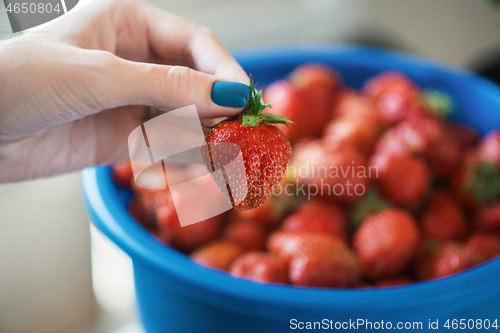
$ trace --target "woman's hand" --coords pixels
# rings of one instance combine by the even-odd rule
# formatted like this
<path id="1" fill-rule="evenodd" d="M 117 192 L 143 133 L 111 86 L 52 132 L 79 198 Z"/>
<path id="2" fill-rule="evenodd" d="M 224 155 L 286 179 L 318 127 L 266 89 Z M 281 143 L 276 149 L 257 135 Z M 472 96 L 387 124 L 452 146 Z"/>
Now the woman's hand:
<path id="1" fill-rule="evenodd" d="M 154 8 L 141 1 L 131 0 L 95 1 L 80 11 L 68 14 L 39 33 L 32 33 L 0 43 L 0 182 L 16 181 L 46 176 L 79 169 L 91 165 L 112 163 L 128 158 L 127 138 L 131 131 L 149 118 L 149 105 L 167 111 L 195 103 L 201 119 L 233 115 L 240 112 L 247 99 L 248 87 L 234 83 L 226 94 L 222 86 L 222 96 L 230 94 L 229 99 L 213 98 L 220 106 L 211 100 L 212 85 L 218 80 L 248 83 L 247 75 L 218 40 L 214 34 L 205 28 L 193 24 L 181 18 Z"/>

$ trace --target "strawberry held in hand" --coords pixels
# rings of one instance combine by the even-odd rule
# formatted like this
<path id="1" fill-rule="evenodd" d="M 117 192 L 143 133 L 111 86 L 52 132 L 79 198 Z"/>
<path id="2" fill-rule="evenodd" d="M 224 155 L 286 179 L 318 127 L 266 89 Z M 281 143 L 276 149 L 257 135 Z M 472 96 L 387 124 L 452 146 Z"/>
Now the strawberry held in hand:
<path id="1" fill-rule="evenodd" d="M 262 105 L 262 91 L 257 92 L 251 78 L 249 101 L 242 113 L 226 120 L 215 126 L 206 137 L 207 146 L 208 150 L 205 155 L 208 168 L 212 171 L 223 169 L 224 179 L 215 179 L 221 189 L 227 192 L 232 205 L 237 210 L 245 210 L 255 208 L 263 204 L 270 196 L 274 187 L 281 181 L 291 155 L 291 146 L 282 131 L 271 124 L 284 124 L 292 122 L 284 117 L 262 112 L 266 107 L 272 107 L 268 104 Z M 239 173 L 226 168 L 237 156 L 231 149 L 233 145 L 239 146 L 245 169 L 245 179 L 241 179 Z M 246 180 L 246 188 L 243 184 Z"/>

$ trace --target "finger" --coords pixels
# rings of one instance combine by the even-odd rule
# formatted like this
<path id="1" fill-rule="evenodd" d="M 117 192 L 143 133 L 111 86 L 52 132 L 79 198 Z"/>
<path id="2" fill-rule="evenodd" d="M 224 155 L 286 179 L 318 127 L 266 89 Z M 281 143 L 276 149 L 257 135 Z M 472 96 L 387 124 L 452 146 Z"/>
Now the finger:
<path id="1" fill-rule="evenodd" d="M 147 121 L 150 117 L 149 107 L 135 106 L 130 106 L 122 108 L 106 110 L 91 117 L 84 118 L 74 123 L 73 128 L 69 142 L 74 153 L 68 158 L 70 167 L 76 169 L 90 165 L 95 165 L 108 164 L 123 161 L 129 158 L 128 145 L 128 137 L 133 130 Z M 92 132 L 92 136 L 88 135 Z"/>
<path id="2" fill-rule="evenodd" d="M 231 82 L 220 83 L 215 76 L 197 71 L 184 66 L 172 66 L 133 62 L 114 57 L 110 61 L 108 72 L 112 75 L 104 75 L 102 79 L 105 83 L 100 85 L 106 91 L 93 91 L 101 108 L 110 108 L 123 105 L 148 105 L 157 107 L 167 111 L 190 105 L 195 104 L 201 118 L 212 118 L 230 116 L 241 112 L 247 101 L 249 90 L 248 86 L 241 83 Z"/>
<path id="3" fill-rule="evenodd" d="M 0 168 L 6 172 L 0 172 L 0 182 L 11 182 L 50 176 L 81 169 L 89 166 L 119 162 L 128 159 L 128 137 L 131 131 L 148 119 L 148 107 L 132 106 L 115 110 L 107 110 L 91 116 L 80 119 L 74 122 L 58 125 L 35 132 L 22 138 L 3 145 L 0 142 L 0 150 L 4 158 L 0 160 Z"/>
<path id="4" fill-rule="evenodd" d="M 214 75 L 227 80 L 248 84 L 249 78 L 246 73 L 221 43 L 213 32 L 206 28 L 198 26 L 177 16 L 159 10 L 153 7 L 147 6 L 145 12 L 149 43 L 151 48 L 158 56 L 171 57 L 187 60 L 192 64 L 195 69 Z"/>
<path id="5" fill-rule="evenodd" d="M 193 59 L 195 68 L 208 73 L 211 73 L 218 77 L 243 83 L 248 84 L 250 80 L 247 74 L 228 51 L 223 46 L 214 33 L 204 28 L 200 28 L 193 36 L 188 48 L 190 54 Z"/>

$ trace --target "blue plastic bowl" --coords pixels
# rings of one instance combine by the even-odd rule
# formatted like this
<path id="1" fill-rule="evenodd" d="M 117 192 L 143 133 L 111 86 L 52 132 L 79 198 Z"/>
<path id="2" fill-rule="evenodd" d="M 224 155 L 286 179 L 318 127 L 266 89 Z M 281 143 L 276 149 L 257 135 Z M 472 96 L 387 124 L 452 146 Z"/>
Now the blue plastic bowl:
<path id="1" fill-rule="evenodd" d="M 439 280 L 416 283 L 408 286 L 381 289 L 353 290 L 301 288 L 257 283 L 232 277 L 225 273 L 199 266 L 188 257 L 162 244 L 132 218 L 126 209 L 127 195 L 112 182 L 109 167 L 94 167 L 83 171 L 83 188 L 86 207 L 94 224 L 133 259 L 138 306 L 142 323 L 147 332 L 205 332 L 276 332 L 295 331 L 308 322 L 320 321 L 323 327 L 350 324 L 359 320 L 371 322 L 373 326 L 358 326 L 359 331 L 381 331 L 381 321 L 390 322 L 395 329 L 398 323 L 422 323 L 422 331 L 428 331 L 429 323 L 439 320 L 439 331 L 445 330 L 446 321 L 460 325 L 460 319 L 483 320 L 483 327 L 494 325 L 496 318 L 500 326 L 500 260 L 494 260 L 455 276 Z M 445 90 L 456 100 L 457 110 L 453 116 L 456 121 L 473 125 L 483 134 L 494 128 L 500 128 L 500 89 L 493 84 L 470 73 L 409 55 L 364 47 L 308 46 L 260 49 L 238 53 L 236 57 L 245 69 L 257 78 L 259 84 L 264 85 L 287 74 L 297 65 L 311 61 L 329 64 L 341 72 L 349 86 L 359 88 L 364 80 L 378 72 L 391 69 L 405 72 L 420 85 Z M 472 321 L 462 321 L 471 326 Z"/>

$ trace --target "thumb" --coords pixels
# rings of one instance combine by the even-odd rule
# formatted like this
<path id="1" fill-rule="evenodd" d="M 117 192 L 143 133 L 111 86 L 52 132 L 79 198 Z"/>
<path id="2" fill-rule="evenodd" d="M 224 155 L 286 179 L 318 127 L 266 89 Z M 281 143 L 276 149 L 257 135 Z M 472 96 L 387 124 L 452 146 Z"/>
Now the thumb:
<path id="1" fill-rule="evenodd" d="M 200 118 L 212 118 L 230 116 L 239 113 L 247 103 L 249 92 L 249 86 L 238 82 L 220 81 L 217 77 L 182 66 L 172 66 L 135 62 L 117 58 L 118 63 L 114 68 L 112 77 L 107 87 L 109 94 L 100 94 L 107 95 L 104 108 L 126 105 L 144 105 L 153 106 L 168 111 L 192 104 L 196 105 Z"/>

